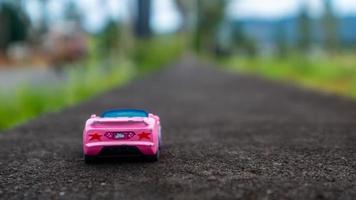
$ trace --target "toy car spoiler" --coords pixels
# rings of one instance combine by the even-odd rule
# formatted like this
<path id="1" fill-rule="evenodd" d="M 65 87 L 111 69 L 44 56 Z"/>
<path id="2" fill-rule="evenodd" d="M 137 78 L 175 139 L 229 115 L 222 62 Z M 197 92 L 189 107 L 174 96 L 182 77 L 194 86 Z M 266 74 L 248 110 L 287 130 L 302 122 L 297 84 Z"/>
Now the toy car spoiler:
<path id="1" fill-rule="evenodd" d="M 97 116 L 93 114 L 89 120 L 87 122 L 88 124 L 95 125 L 115 124 L 123 124 L 138 123 L 142 123 L 146 125 L 150 125 L 151 124 L 151 120 L 149 118 L 145 117 L 127 117 L 109 118 L 105 118 L 97 117 Z"/>
<path id="2" fill-rule="evenodd" d="M 124 123 L 133 122 L 133 123 L 138 122 L 142 122 L 149 126 L 150 122 L 148 118 L 136 117 L 134 118 L 97 118 L 92 120 L 92 123 L 120 123 L 120 122 Z"/>

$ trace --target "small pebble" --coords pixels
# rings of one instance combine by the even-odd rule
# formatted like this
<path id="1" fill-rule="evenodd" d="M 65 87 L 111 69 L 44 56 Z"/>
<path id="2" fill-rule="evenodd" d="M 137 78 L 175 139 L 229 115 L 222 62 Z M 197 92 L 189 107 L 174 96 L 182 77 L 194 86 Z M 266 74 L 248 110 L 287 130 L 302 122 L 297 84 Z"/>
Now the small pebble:
<path id="1" fill-rule="evenodd" d="M 64 196 L 65 194 L 65 192 L 60 192 L 59 194 L 60 196 Z"/>

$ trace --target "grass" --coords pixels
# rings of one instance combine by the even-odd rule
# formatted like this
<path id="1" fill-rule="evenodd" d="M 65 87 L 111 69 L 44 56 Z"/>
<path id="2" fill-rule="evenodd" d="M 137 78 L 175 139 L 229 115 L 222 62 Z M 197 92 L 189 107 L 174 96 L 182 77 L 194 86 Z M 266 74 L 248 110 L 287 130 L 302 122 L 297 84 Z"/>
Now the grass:
<path id="1" fill-rule="evenodd" d="M 2 94 L 1 99 L 0 113 L 3 113 L 0 118 L 0 129 L 8 128 L 37 116 L 42 113 L 52 111 L 56 111 L 65 106 L 73 105 L 86 99 L 100 92 L 122 84 L 133 78 L 134 74 L 129 62 L 119 60 L 108 69 L 102 70 L 104 69 L 94 66 L 82 67 L 73 67 L 68 73 L 68 77 L 60 85 L 52 86 L 51 85 L 38 87 L 30 86 L 22 86 L 16 89 L 14 93 L 10 94 Z"/>
<path id="2" fill-rule="evenodd" d="M 161 36 L 160 38 L 151 40 L 146 40 L 138 41 L 138 44 L 136 50 L 133 54 L 133 59 L 137 68 L 138 73 L 142 75 L 142 74 L 146 74 L 157 69 L 170 62 L 179 55 L 181 55 L 183 48 L 183 43 L 182 38 L 169 36 L 165 37 Z"/>
<path id="3" fill-rule="evenodd" d="M 285 58 L 267 57 L 250 58 L 246 57 L 235 57 L 222 61 L 230 71 L 254 74 L 273 80 L 280 80 L 295 83 L 304 87 L 312 88 L 330 93 L 349 96 L 356 99 L 356 57 L 355 53 L 344 53 L 342 54 L 327 56 L 309 57 L 297 55 L 292 55 Z"/>
<path id="4" fill-rule="evenodd" d="M 120 57 L 120 56 L 98 60 L 96 54 L 90 56 L 86 59 L 73 65 L 68 72 L 68 75 L 63 82 L 58 85 L 47 85 L 39 87 L 29 86 L 21 86 L 11 93 L 0 93 L 0 130 L 4 130 L 36 117 L 43 113 L 57 111 L 64 107 L 76 104 L 111 88 L 121 86 L 131 80 L 138 76 L 144 75 L 158 69 L 162 66 L 180 55 L 182 47 L 180 41 L 173 38 L 160 38 L 144 41 L 137 41 L 136 48 L 131 57 Z"/>

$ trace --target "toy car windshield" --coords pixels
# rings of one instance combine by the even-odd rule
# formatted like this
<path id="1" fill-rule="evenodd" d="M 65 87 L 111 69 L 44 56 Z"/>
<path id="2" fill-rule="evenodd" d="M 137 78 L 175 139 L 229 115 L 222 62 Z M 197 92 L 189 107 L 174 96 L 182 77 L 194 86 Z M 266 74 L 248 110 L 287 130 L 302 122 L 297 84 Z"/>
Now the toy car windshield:
<path id="1" fill-rule="evenodd" d="M 111 118 L 128 117 L 148 117 L 148 113 L 142 110 L 138 110 L 128 109 L 126 110 L 112 110 L 105 112 L 100 116 L 103 118 Z"/>

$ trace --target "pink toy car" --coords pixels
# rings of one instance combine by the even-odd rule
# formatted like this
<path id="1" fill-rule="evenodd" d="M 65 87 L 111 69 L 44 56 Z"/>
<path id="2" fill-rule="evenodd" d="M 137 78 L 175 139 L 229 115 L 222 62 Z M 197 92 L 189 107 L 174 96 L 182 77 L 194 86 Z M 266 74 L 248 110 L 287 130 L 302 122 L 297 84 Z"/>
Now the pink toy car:
<path id="1" fill-rule="evenodd" d="M 122 109 L 118 110 L 111 110 L 103 113 L 100 117 L 93 114 L 90 119 L 87 119 L 83 133 L 83 149 L 85 162 L 88 163 L 95 161 L 97 157 L 136 156 L 144 156 L 153 161 L 158 161 L 160 153 L 161 133 L 160 118 L 154 114 L 148 113 L 142 110 L 128 109 Z"/>

